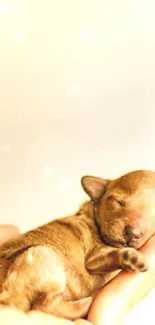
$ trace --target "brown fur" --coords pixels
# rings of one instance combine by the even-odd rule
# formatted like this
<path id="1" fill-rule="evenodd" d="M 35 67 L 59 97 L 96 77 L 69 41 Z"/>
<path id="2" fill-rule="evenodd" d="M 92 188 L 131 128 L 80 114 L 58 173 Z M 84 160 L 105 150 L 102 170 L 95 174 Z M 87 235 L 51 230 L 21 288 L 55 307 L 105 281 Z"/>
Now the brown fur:
<path id="1" fill-rule="evenodd" d="M 150 171 L 134 171 L 112 181 L 94 177 L 86 176 L 82 178 L 82 186 L 91 199 L 82 205 L 80 209 L 75 215 L 59 219 L 28 232 L 14 239 L 8 241 L 0 247 L 0 282 L 3 290 L 0 296 L 0 302 L 7 305 L 13 305 L 25 311 L 32 309 L 39 309 L 45 312 L 71 319 L 75 319 L 86 315 L 97 291 L 116 275 L 120 270 L 124 268 L 136 271 L 146 271 L 148 267 L 143 255 L 137 251 L 155 232 L 155 173 Z"/>

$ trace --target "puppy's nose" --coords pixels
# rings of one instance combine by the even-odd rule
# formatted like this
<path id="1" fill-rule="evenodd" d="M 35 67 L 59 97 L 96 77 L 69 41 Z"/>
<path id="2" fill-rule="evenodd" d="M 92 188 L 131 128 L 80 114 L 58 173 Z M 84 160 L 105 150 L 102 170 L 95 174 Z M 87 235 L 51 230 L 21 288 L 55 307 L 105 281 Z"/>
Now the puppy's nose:
<path id="1" fill-rule="evenodd" d="M 134 237 L 139 238 L 141 236 L 141 232 L 140 229 L 139 229 L 135 227 L 130 226 L 126 226 L 125 229 L 125 233 L 128 237 L 130 239 Z"/>

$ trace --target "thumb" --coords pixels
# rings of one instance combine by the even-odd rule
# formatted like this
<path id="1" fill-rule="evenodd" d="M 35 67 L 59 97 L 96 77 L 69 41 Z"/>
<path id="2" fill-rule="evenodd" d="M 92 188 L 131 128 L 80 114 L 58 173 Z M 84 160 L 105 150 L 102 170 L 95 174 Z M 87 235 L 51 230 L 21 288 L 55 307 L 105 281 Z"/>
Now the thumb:
<path id="1" fill-rule="evenodd" d="M 20 231 L 19 230 L 16 226 L 10 225 L 0 225 L 0 245 L 7 241 L 8 240 L 18 235 L 19 235 Z"/>

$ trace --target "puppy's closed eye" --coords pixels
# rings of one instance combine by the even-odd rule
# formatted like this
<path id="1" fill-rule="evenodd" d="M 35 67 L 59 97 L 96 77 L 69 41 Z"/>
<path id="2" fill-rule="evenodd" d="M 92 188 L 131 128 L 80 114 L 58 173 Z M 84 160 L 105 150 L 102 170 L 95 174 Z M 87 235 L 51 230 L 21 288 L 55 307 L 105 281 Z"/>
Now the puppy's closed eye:
<path id="1" fill-rule="evenodd" d="M 124 201 L 117 198 L 112 195 L 110 196 L 109 196 L 107 200 L 108 200 L 108 208 L 111 209 L 120 208 L 125 206 L 125 202 Z"/>

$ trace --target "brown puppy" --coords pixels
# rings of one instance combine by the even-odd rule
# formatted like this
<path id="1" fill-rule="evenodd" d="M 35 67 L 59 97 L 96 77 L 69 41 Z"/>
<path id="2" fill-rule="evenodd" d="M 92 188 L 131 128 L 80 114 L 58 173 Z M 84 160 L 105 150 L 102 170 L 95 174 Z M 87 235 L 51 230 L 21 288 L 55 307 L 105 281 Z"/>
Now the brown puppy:
<path id="1" fill-rule="evenodd" d="M 155 232 L 155 173 L 150 171 L 134 171 L 112 181 L 94 177 L 86 176 L 82 178 L 82 186 L 91 199 L 83 205 L 75 215 L 59 219 L 10 240 L 0 247 L 0 279 L 2 290 L 0 297 L 0 302 L 7 305 L 13 305 L 25 311 L 32 309 L 39 309 L 45 312 L 64 317 L 74 319 L 85 316 L 88 311 L 97 290 L 103 286 L 123 268 L 135 271 L 146 271 L 148 267 L 143 255 L 137 251 Z"/>

